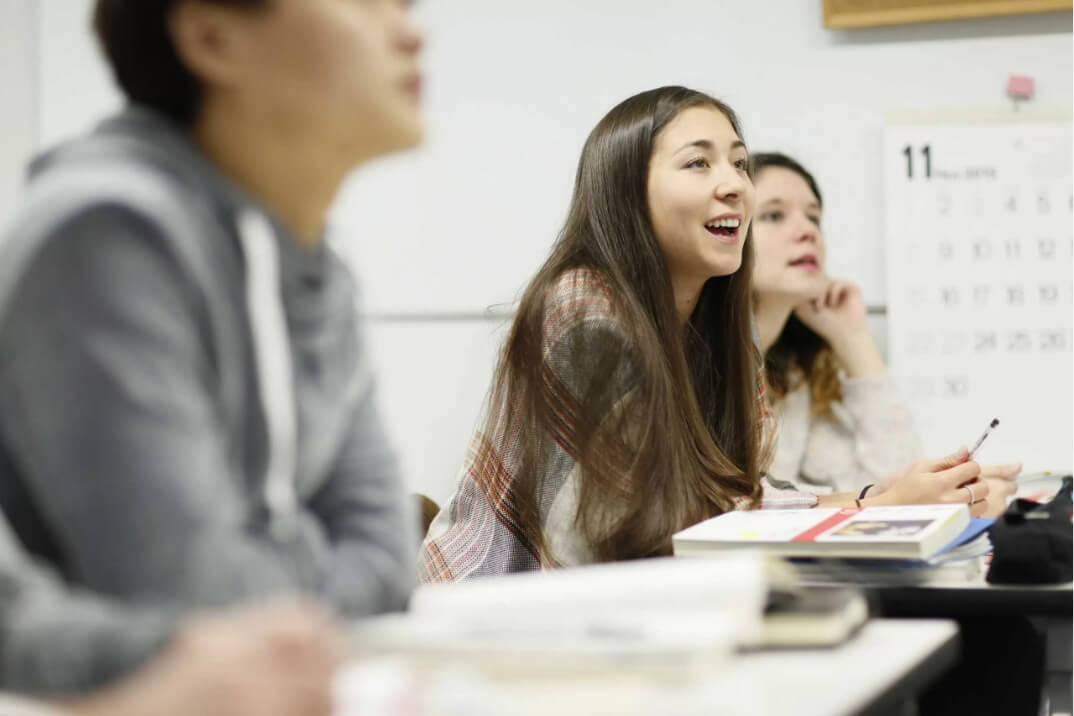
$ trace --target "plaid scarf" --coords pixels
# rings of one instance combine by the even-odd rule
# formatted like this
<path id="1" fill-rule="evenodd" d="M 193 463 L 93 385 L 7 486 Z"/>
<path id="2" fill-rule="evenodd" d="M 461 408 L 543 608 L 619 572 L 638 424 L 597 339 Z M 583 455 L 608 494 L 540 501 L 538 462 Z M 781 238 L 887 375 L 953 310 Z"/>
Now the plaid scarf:
<path id="1" fill-rule="evenodd" d="M 523 528 L 517 508 L 514 477 L 521 445 L 517 431 L 510 433 L 502 422 L 487 425 L 474 436 L 461 471 L 457 489 L 434 520 L 421 547 L 420 574 L 422 582 L 444 582 L 522 571 L 590 563 L 597 560 L 575 526 L 579 480 L 575 429 L 578 399 L 586 387 L 577 385 L 580 377 L 569 373 L 571 350 L 594 340 L 626 340 L 626 333 L 614 312 L 611 289 L 599 274 L 587 269 L 575 269 L 562 274 L 545 306 L 542 378 L 552 411 L 553 448 L 539 496 L 544 553 L 537 549 L 538 539 Z M 786 489 L 786 484 L 764 477 L 760 509 L 787 509 L 815 507 L 817 496 Z M 757 391 L 762 439 L 761 464 L 767 467 L 775 441 L 773 418 L 768 406 L 761 364 L 758 359 Z M 738 497 L 734 509 L 750 509 L 750 498 Z"/>

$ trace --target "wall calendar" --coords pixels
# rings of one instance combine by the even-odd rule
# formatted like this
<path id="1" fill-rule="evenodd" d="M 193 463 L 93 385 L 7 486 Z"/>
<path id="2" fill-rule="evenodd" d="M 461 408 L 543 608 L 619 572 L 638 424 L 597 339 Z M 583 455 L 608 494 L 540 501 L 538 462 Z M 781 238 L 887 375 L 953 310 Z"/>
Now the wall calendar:
<path id="1" fill-rule="evenodd" d="M 1071 469 L 1074 428 L 1072 330 L 1074 298 L 1072 147 L 1070 121 L 996 123 L 889 124 L 885 131 L 884 151 L 889 352 L 891 373 L 912 408 L 927 456 L 939 456 L 973 440 L 993 417 L 1001 420 L 1000 426 L 976 458 L 983 463 L 1023 461 L 1026 471 Z"/>

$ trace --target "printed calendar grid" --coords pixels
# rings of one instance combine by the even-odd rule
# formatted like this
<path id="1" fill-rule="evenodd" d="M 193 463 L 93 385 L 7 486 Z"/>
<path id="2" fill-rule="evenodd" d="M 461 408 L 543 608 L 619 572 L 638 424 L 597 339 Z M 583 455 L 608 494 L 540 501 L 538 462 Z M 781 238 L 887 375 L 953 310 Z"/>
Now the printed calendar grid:
<path id="1" fill-rule="evenodd" d="M 888 127 L 885 138 L 889 347 L 892 374 L 911 404 L 927 452 L 938 456 L 967 441 L 977 425 L 995 414 L 1003 419 L 1004 435 L 992 452 L 1043 469 L 1069 469 L 1074 421 L 1071 416 L 1072 312 L 1074 293 L 1071 222 L 1074 203 L 1071 181 L 1069 123 L 994 126 L 922 125 Z"/>

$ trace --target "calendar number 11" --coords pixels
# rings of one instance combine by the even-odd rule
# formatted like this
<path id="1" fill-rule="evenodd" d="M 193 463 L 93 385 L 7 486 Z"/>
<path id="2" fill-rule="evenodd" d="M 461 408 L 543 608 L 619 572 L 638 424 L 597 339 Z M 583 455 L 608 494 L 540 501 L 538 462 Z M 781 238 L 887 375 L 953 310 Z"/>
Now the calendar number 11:
<path id="1" fill-rule="evenodd" d="M 925 178 L 931 178 L 931 146 L 927 144 L 921 147 L 920 151 L 924 159 L 924 174 Z M 907 179 L 913 179 L 913 149 L 911 145 L 906 145 L 903 150 L 903 154 L 906 158 L 906 163 Z"/>

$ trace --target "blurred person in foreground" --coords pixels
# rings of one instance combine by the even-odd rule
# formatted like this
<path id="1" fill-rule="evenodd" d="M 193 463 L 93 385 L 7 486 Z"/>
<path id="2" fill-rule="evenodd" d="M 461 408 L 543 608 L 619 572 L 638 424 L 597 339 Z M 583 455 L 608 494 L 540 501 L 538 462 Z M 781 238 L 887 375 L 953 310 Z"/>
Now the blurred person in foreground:
<path id="1" fill-rule="evenodd" d="M 325 215 L 343 178 L 365 160 L 414 146 L 420 139 L 418 53 L 422 41 L 401 0 L 97 0 L 93 24 L 129 106 L 91 132 L 35 159 L 25 197 L 0 239 L 0 503 L 9 522 L 0 559 L 0 689 L 70 699 L 65 707 L 90 713 L 286 714 L 324 712 L 334 660 L 329 619 L 306 606 L 219 608 L 281 595 L 301 595 L 349 617 L 402 608 L 414 581 L 413 529 L 405 517 L 398 469 L 381 424 L 349 274 L 323 240 Z M 212 707 L 198 701 L 216 693 Z"/>
<path id="2" fill-rule="evenodd" d="M 63 714 L 82 716 L 257 716 L 326 715 L 332 713 L 331 684 L 342 653 L 338 627 L 316 606 L 281 600 L 263 604 L 180 616 L 175 610 L 143 605 L 126 605 L 64 586 L 47 567 L 25 554 L 0 518 L 0 690 L 15 690 L 42 700 L 14 702 L 0 697 L 0 713 Z"/>
<path id="3" fill-rule="evenodd" d="M 400 609 L 414 583 L 414 529 L 406 518 L 397 464 L 383 429 L 349 273 L 324 240 L 326 212 L 347 173 L 369 159 L 415 146 L 421 137 L 417 56 L 422 41 L 401 0 L 97 0 L 93 25 L 128 106 L 90 132 L 35 159 L 25 198 L 0 244 L 0 503 L 21 542 L 73 584 L 116 598 L 187 608 L 229 605 L 284 592 L 307 595 L 350 617 Z"/>

